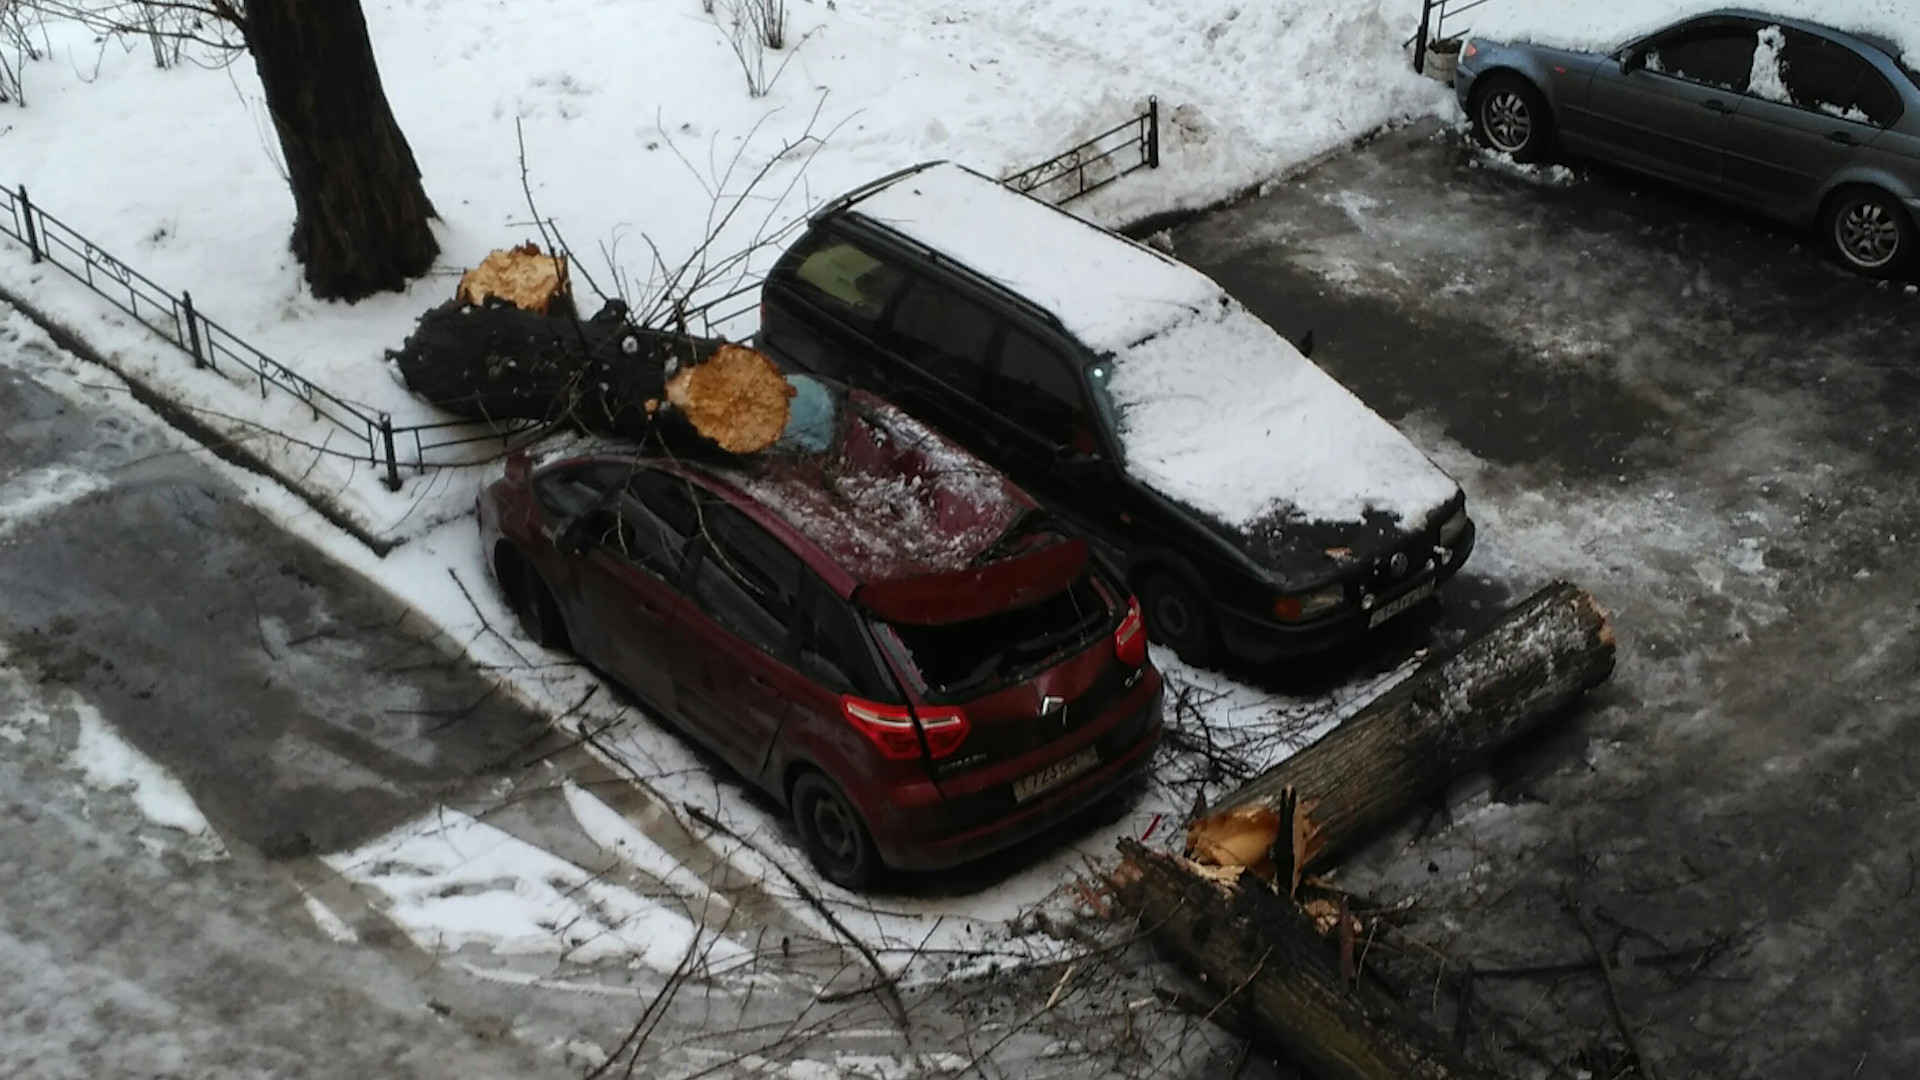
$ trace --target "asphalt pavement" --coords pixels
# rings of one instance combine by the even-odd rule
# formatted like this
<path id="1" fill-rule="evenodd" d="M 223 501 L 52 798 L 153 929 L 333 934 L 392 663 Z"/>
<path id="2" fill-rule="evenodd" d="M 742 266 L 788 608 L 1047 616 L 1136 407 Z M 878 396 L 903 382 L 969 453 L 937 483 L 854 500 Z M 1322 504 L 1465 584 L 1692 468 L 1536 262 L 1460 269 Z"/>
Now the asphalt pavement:
<path id="1" fill-rule="evenodd" d="M 1915 891 L 1920 838 L 1920 571 L 1911 557 L 1920 517 L 1920 297 L 1908 282 L 1877 283 L 1843 273 L 1804 235 L 1651 182 L 1599 169 L 1518 170 L 1472 149 L 1459 133 L 1430 124 L 1393 131 L 1162 238 L 1291 338 L 1313 330 L 1316 360 L 1409 433 L 1461 479 L 1481 525 L 1480 549 L 1426 624 L 1436 644 L 1460 639 L 1506 600 L 1557 576 L 1587 586 L 1614 615 L 1621 651 L 1614 679 L 1552 733 L 1511 752 L 1345 870 L 1340 879 L 1382 904 L 1409 904 L 1396 951 L 1448 957 L 1438 972 L 1413 963 L 1435 1023 L 1475 1045 L 1507 1075 L 1614 1075 L 1637 1053 L 1648 1077 L 1906 1077 L 1920 1074 L 1920 894 Z M 1478 978 L 1462 1008 L 1462 975 L 1472 969 L 1545 969 L 1533 975 Z"/>

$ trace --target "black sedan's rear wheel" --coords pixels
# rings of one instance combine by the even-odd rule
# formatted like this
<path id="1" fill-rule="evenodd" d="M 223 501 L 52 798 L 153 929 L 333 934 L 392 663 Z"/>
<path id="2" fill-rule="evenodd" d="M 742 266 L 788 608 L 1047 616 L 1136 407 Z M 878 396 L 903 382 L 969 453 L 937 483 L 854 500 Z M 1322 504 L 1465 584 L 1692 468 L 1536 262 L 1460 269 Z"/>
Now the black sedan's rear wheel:
<path id="1" fill-rule="evenodd" d="M 1548 157 L 1552 133 L 1552 117 L 1544 98 L 1534 86 L 1522 77 L 1502 73 L 1486 76 L 1473 92 L 1470 120 L 1474 135 L 1482 144 L 1519 162 L 1528 163 L 1543 161 Z"/>
<path id="2" fill-rule="evenodd" d="M 837 785 L 822 773 L 808 771 L 796 780 L 792 789 L 791 812 L 808 856 L 824 878 L 846 889 L 858 891 L 871 885 L 882 869 L 880 857 L 862 818 Z"/>
<path id="3" fill-rule="evenodd" d="M 1823 220 L 1824 233 L 1833 251 L 1843 264 L 1857 272 L 1877 276 L 1892 274 L 1913 262 L 1920 242 L 1913 222 L 1899 202 L 1886 192 L 1871 187 L 1848 187 L 1840 190 L 1829 200 Z"/>
<path id="4" fill-rule="evenodd" d="M 570 641 L 557 601 L 535 568 L 521 555 L 511 549 L 503 549 L 497 558 L 496 574 L 526 638 L 543 647 L 563 650 L 569 647 Z"/>
<path id="5" fill-rule="evenodd" d="M 1150 636 L 1175 651 L 1184 661 L 1195 666 L 1206 667 L 1218 663 L 1222 653 L 1221 633 L 1210 601 L 1205 593 L 1172 571 L 1160 570 L 1152 572 L 1140 581 L 1139 592 L 1143 614 Z"/>

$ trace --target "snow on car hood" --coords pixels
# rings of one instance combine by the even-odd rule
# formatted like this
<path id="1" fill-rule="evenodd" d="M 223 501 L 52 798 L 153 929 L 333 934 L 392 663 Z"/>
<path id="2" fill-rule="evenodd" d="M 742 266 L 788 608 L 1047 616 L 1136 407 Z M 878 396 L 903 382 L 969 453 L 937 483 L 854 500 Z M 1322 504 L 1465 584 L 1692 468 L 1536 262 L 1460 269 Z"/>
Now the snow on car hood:
<path id="1" fill-rule="evenodd" d="M 1459 486 L 1397 430 L 1235 300 L 1221 294 L 1213 302 L 1095 366 L 1095 382 L 1102 382 L 1118 414 L 1117 432 L 1128 472 L 1143 483 L 1231 528 L 1244 529 L 1271 517 L 1328 522 L 1361 522 L 1371 510 L 1417 528 L 1455 496 Z"/>

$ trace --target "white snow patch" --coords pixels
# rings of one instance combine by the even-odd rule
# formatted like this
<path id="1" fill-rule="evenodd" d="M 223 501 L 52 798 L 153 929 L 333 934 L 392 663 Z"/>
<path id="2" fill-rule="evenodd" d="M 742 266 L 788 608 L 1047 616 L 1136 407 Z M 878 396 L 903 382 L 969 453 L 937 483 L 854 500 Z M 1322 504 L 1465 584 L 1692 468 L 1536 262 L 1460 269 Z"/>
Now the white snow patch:
<path id="1" fill-rule="evenodd" d="M 563 794 L 575 819 L 594 842 L 624 861 L 650 875 L 688 901 L 701 901 L 712 895 L 706 883 L 681 864 L 619 812 L 568 780 L 563 785 Z"/>
<path id="2" fill-rule="evenodd" d="M 302 889 L 301 893 L 305 908 L 322 931 L 334 942 L 342 944 L 354 944 L 359 942 L 359 936 L 351 927 L 320 900 Z"/>
<path id="3" fill-rule="evenodd" d="M 0 485 L 0 540 L 28 525 L 37 518 L 79 501 L 109 486 L 110 480 L 98 471 L 61 464 L 55 464 L 16 475 Z"/>
<path id="4" fill-rule="evenodd" d="M 1792 95 L 1785 82 L 1785 70 L 1782 56 L 1786 40 L 1783 28 L 1778 25 L 1763 27 L 1757 35 L 1757 43 L 1752 62 L 1749 86 L 1749 92 L 1763 99 L 1785 104 L 1793 104 Z"/>
<path id="5" fill-rule="evenodd" d="M 1106 231 L 952 163 L 930 167 L 855 204 L 855 210 L 1016 291 L 1059 317 L 1068 330 L 1097 352 L 1117 351 L 1183 318 L 1218 295 L 1219 287 L 1199 272 L 1149 248 Z"/>
<path id="6" fill-rule="evenodd" d="M 90 785 L 101 790 L 125 792 L 145 817 L 153 822 L 198 837 L 213 838 L 213 830 L 183 786 L 166 769 L 128 744 L 88 702 L 70 694 L 70 705 L 78 721 L 77 743 L 69 755 L 69 763 L 81 771 Z"/>
<path id="7" fill-rule="evenodd" d="M 692 952 L 696 969 L 717 972 L 751 955 L 735 942 L 701 933 L 686 917 L 656 902 L 598 880 L 584 870 L 467 815 L 444 807 L 429 817 L 404 825 L 354 852 L 322 857 L 335 871 L 388 897 L 384 913 L 426 950 L 455 950 L 468 943 L 486 944 L 499 953 L 548 954 L 578 962 L 623 958 L 663 973 L 673 971 Z"/>
<path id="8" fill-rule="evenodd" d="M 1520 163 L 1509 154 L 1476 145 L 1473 164 L 1545 187 L 1560 188 L 1572 186 L 1578 179 L 1577 174 L 1565 164 Z"/>

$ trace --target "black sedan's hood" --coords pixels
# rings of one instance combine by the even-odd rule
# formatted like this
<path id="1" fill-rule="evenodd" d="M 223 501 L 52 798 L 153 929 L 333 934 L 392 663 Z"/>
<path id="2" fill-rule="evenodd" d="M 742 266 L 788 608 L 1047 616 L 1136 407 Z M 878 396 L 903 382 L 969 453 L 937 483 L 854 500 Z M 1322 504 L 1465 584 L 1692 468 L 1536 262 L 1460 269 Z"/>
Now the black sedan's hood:
<path id="1" fill-rule="evenodd" d="M 1403 551 L 1423 558 L 1437 541 L 1438 526 L 1463 504 L 1458 494 L 1427 519 L 1410 523 L 1382 512 L 1368 511 L 1362 521 L 1326 522 L 1305 520 L 1296 514 L 1279 510 L 1243 526 L 1229 526 L 1188 509 L 1187 513 L 1257 569 L 1272 577 L 1281 589 L 1306 589 L 1365 571 Z"/>

